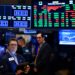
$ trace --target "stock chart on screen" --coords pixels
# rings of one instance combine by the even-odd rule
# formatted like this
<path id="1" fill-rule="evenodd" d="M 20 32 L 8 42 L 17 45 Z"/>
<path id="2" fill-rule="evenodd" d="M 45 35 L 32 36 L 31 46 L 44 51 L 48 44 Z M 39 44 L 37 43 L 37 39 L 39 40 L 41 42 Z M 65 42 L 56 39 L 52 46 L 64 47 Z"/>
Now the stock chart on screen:
<path id="1" fill-rule="evenodd" d="M 0 5 L 0 11 L 1 9 L 0 14 L 0 27 L 9 27 L 22 28 L 20 27 L 26 28 L 30 28 L 31 26 L 31 6 L 19 5 Z"/>
<path id="2" fill-rule="evenodd" d="M 40 1 L 36 1 L 34 0 L 33 7 L 33 24 L 34 22 L 33 26 L 34 24 L 33 28 L 75 28 L 75 2 L 72 0 L 56 0 L 52 1 L 54 0 L 50 0 L 44 1 L 45 0 Z"/>

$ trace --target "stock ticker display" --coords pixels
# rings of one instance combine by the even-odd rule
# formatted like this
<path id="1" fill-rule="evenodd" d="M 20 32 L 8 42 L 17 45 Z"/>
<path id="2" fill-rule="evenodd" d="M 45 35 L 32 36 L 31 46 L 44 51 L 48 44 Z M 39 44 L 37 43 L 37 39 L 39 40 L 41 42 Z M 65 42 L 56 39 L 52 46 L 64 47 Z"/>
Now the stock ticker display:
<path id="1" fill-rule="evenodd" d="M 0 27 L 9 27 L 22 28 L 30 28 L 31 26 L 31 6 L 19 5 L 0 5 Z"/>
<path id="2" fill-rule="evenodd" d="M 32 27 L 37 28 L 75 28 L 75 4 L 73 0 L 60 0 L 56 1 L 50 0 L 46 1 L 42 0 L 43 1 L 36 1 L 38 2 L 34 1 L 33 10 L 33 17 L 34 23 L 33 21 L 34 25 L 33 23 L 34 26 Z"/>
<path id="3" fill-rule="evenodd" d="M 0 0 L 0 28 L 6 28 L 10 27 L 17 28 L 29 28 L 27 29 L 31 28 L 33 29 L 34 28 L 75 28 L 75 1 L 71 0 Z"/>

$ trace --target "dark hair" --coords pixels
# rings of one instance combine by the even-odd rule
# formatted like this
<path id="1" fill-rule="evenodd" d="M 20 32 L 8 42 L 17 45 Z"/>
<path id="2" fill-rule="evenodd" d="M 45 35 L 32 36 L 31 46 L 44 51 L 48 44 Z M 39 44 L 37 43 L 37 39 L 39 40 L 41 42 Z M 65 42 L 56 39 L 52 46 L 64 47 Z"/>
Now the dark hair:
<path id="1" fill-rule="evenodd" d="M 37 34 L 41 34 L 42 37 L 45 38 L 44 33 L 40 32 L 37 32 Z"/>
<path id="2" fill-rule="evenodd" d="M 24 43 L 24 45 L 26 41 L 25 40 L 23 37 L 19 37 L 19 38 L 16 39 L 18 40 L 22 40 Z"/>
<path id="3" fill-rule="evenodd" d="M 8 41 L 8 45 L 9 45 L 11 41 L 16 41 L 16 42 L 18 41 L 14 38 L 12 38 Z"/>

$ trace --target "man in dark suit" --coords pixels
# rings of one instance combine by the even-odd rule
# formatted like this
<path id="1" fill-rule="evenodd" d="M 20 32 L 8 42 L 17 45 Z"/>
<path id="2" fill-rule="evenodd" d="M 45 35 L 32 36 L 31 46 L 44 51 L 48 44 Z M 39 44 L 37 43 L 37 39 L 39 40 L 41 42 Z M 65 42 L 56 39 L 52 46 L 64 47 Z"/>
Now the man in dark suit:
<path id="1" fill-rule="evenodd" d="M 0 66 L 2 69 L 1 68 L 2 72 L 2 75 L 15 75 L 16 69 L 19 64 L 20 66 L 20 64 L 25 62 L 24 58 L 20 55 L 16 54 L 17 48 L 17 40 L 15 39 L 10 39 L 8 43 L 8 48 L 6 54 L 3 56 L 2 61 L 0 65 L 2 66 Z M 21 70 L 18 72 L 21 73 Z"/>
<path id="2" fill-rule="evenodd" d="M 34 62 L 35 66 L 34 71 L 37 72 L 38 75 L 50 75 L 50 57 L 51 49 L 49 45 L 45 40 L 44 35 L 42 33 L 38 33 L 36 37 L 39 45 L 36 57 Z"/>

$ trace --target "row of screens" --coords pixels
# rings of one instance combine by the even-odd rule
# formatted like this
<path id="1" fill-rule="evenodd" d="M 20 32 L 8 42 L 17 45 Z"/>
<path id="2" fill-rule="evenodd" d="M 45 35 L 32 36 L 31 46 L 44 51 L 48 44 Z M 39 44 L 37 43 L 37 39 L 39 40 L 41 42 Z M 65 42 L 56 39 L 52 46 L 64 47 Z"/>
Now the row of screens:
<path id="1" fill-rule="evenodd" d="M 58 35 L 56 35 L 56 36 L 54 35 L 55 39 L 57 39 L 59 43 L 58 43 L 59 45 L 75 45 L 75 30 L 71 29 L 68 30 L 66 29 L 65 30 L 63 29 L 63 30 L 60 30 L 58 31 Z M 0 37 L 0 44 L 3 43 L 4 40 L 5 40 L 5 43 L 8 43 L 8 41 L 10 38 L 15 38 L 16 37 L 16 34 L 14 32 L 8 31 L 5 34 L 2 34 L 0 33 L 0 36 L 2 36 Z M 21 35 L 30 35 L 31 36 L 31 35 L 36 35 L 36 33 L 33 32 L 33 33 L 28 33 L 29 31 L 27 32 L 27 34 L 26 33 Z M 45 37 L 48 38 L 48 37 L 50 34 L 48 34 L 46 33 Z M 37 41 L 34 39 L 35 41 L 31 41 L 34 42 Z M 29 42 L 31 39 L 28 40 Z M 56 36 L 58 36 L 57 38 Z M 2 38 L 2 37 L 4 37 Z M 4 38 L 4 40 L 3 39 Z M 36 31 L 37 32 L 37 31 Z M 55 32 L 56 33 L 56 32 Z M 33 34 L 34 33 L 34 34 Z M 3 36 L 4 35 L 4 36 Z M 37 43 L 37 42 L 36 43 Z"/>
<path id="2" fill-rule="evenodd" d="M 59 30 L 58 32 L 58 36 L 57 34 L 58 38 L 57 38 L 59 42 L 59 45 L 75 45 L 75 30 Z M 15 37 L 15 34 L 11 32 L 6 32 L 5 38 L 6 36 L 6 43 L 10 38 Z M 5 47 L 0 45 L 0 55 L 2 55 L 5 51 Z M 34 44 L 38 43 L 36 41 L 36 39 L 31 40 L 36 43 Z"/>
<path id="3" fill-rule="evenodd" d="M 39 1 L 47 2 L 51 2 L 55 1 L 64 2 L 68 4 L 69 4 L 70 1 L 74 1 L 72 0 L 0 0 L 0 4 L 4 5 L 7 4 L 7 5 L 11 4 L 9 5 L 14 4 L 12 5 L 17 4 L 15 5 L 19 4 L 23 5 L 27 4 L 25 5 L 29 4 L 27 5 L 31 5 L 35 2 L 36 3 Z"/>
<path id="4" fill-rule="evenodd" d="M 54 1 L 52 0 L 48 1 L 50 0 L 45 1 L 43 0 L 39 1 L 41 0 L 35 0 L 33 1 L 33 5 L 29 4 L 31 5 L 25 5 L 25 4 L 23 5 L 19 4 L 21 5 L 17 5 L 13 2 L 12 1 L 13 0 L 10 0 L 7 5 L 4 5 L 5 3 L 3 5 L 2 1 L 4 0 L 0 0 L 1 1 L 0 3 L 2 3 L 0 6 L 0 11 L 1 9 L 0 14 L 0 27 L 6 27 L 4 28 L 8 27 L 21 28 L 28 28 L 26 29 L 35 28 L 75 28 L 75 4 L 73 0 L 66 0 L 68 1 L 64 0 L 54 0 Z M 10 3 L 12 2 L 13 5 L 9 4 L 10 1 Z M 19 3 L 20 0 L 18 0 Z M 24 3 L 24 0 L 23 1 Z"/>

